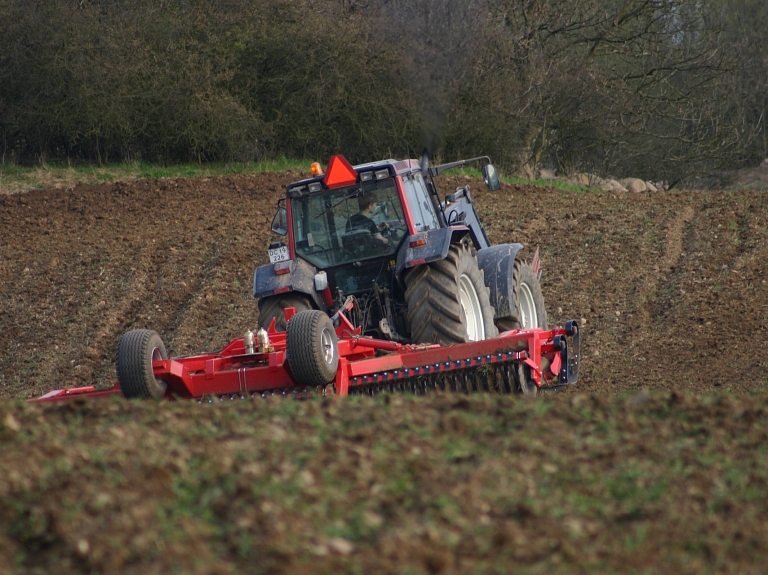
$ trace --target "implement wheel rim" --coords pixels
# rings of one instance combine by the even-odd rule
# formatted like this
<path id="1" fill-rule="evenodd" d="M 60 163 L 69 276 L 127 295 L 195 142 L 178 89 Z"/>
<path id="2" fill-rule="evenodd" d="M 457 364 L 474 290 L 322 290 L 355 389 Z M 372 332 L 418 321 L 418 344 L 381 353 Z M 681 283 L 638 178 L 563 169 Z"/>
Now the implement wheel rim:
<path id="1" fill-rule="evenodd" d="M 462 274 L 459 279 L 459 295 L 462 318 L 466 327 L 467 339 L 471 342 L 483 340 L 485 336 L 485 328 L 481 304 L 471 278 L 467 274 Z"/>
<path id="2" fill-rule="evenodd" d="M 333 335 L 328 328 L 324 328 L 321 334 L 321 344 L 323 351 L 323 358 L 327 365 L 333 366 L 336 353 L 336 347 Z"/>

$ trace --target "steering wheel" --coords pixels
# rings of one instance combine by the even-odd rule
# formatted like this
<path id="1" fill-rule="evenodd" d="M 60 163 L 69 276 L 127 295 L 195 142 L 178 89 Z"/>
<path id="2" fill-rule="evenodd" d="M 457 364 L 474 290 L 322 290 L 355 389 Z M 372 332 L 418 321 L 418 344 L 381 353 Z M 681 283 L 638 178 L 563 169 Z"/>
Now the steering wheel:
<path id="1" fill-rule="evenodd" d="M 401 239 L 405 234 L 405 222 L 398 220 L 389 221 L 383 222 L 384 227 L 380 230 L 383 237 L 388 238 L 392 238 Z"/>

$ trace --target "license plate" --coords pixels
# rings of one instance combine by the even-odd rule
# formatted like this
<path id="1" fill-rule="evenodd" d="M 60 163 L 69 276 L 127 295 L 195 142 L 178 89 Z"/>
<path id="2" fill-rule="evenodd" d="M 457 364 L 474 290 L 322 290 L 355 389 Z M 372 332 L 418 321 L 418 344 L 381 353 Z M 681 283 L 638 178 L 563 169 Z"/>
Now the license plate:
<path id="1" fill-rule="evenodd" d="M 276 248 L 268 249 L 269 258 L 271 263 L 275 263 L 289 260 L 289 251 L 287 246 L 283 246 Z"/>

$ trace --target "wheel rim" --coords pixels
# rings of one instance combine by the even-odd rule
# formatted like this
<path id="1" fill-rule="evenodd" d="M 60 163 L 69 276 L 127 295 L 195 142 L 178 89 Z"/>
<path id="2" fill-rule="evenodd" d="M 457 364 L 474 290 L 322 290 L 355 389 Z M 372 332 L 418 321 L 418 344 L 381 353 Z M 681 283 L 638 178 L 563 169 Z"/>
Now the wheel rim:
<path id="1" fill-rule="evenodd" d="M 466 275 L 461 275 L 459 281 L 459 290 L 460 304 L 463 322 L 466 328 L 468 341 L 478 341 L 484 339 L 485 333 L 482 311 L 477 293 L 471 279 Z"/>
<path id="2" fill-rule="evenodd" d="M 159 347 L 154 347 L 152 351 L 151 358 L 152 362 L 164 360 L 163 353 Z M 156 383 L 161 386 L 165 385 L 164 380 L 159 379 L 155 378 Z"/>
<path id="3" fill-rule="evenodd" d="M 536 328 L 539 326 L 537 313 L 535 303 L 531 289 L 526 283 L 521 283 L 518 295 L 521 315 L 521 325 L 523 329 L 529 329 Z"/>
<path id="4" fill-rule="evenodd" d="M 164 360 L 163 359 L 162 353 L 159 347 L 154 347 L 151 354 L 152 362 Z"/>
<path id="5" fill-rule="evenodd" d="M 334 344 L 333 337 L 329 329 L 325 328 L 321 334 L 321 344 L 322 348 L 323 358 L 327 365 L 332 365 L 335 357 L 336 352 Z"/>

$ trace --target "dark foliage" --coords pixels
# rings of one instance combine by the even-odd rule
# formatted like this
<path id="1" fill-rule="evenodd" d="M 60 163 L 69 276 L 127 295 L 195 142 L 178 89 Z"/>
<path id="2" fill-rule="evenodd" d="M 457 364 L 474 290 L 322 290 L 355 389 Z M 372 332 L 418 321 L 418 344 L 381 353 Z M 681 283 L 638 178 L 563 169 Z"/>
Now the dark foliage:
<path id="1" fill-rule="evenodd" d="M 513 170 L 548 165 L 564 171 L 633 172 L 640 176 L 675 179 L 694 171 L 753 162 L 766 152 L 763 123 L 766 57 L 764 33 L 768 12 L 759 1 L 747 0 L 726 4 L 718 0 L 471 0 L 369 1 L 289 0 L 183 0 L 1 0 L 0 13 L 0 148 L 4 160 L 29 161 L 51 158 L 97 161 L 144 159 L 153 162 L 249 159 L 282 155 L 323 159 L 339 151 L 355 162 L 378 157 L 414 155 L 424 144 L 444 158 L 488 152 L 504 168 Z M 747 8 L 751 19 L 738 17 Z"/>

